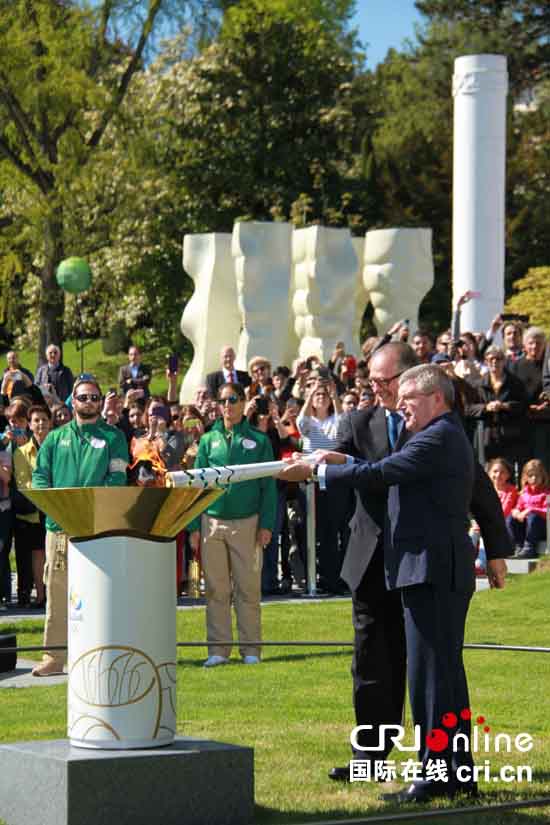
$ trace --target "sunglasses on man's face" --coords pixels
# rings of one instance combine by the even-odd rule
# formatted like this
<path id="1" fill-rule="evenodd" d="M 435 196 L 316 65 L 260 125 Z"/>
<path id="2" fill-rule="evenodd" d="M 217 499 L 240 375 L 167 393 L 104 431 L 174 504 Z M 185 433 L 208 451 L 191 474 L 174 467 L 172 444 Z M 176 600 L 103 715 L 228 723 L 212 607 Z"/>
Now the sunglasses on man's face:
<path id="1" fill-rule="evenodd" d="M 100 395 L 96 394 L 90 394 L 82 393 L 84 394 L 79 394 L 75 396 L 75 400 L 84 403 L 90 401 L 96 403 L 100 401 Z"/>
<path id="2" fill-rule="evenodd" d="M 218 403 L 222 406 L 225 406 L 228 402 L 230 405 L 234 405 L 238 403 L 240 399 L 235 395 L 230 395 L 229 397 L 223 398 L 218 399 Z"/>

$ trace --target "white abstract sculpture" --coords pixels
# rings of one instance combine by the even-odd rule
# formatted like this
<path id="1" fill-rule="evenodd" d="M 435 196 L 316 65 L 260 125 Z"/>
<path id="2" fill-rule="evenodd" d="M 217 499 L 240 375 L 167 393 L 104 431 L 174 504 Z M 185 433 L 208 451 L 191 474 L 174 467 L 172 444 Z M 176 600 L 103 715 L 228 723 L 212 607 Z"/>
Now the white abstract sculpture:
<path id="1" fill-rule="evenodd" d="M 501 312 L 504 300 L 505 204 L 505 166 L 506 100 L 508 80 L 506 57 L 498 55 L 471 55 L 456 59 L 453 80 L 454 112 L 453 187 L 453 307 L 466 290 L 480 291 L 481 296 L 465 305 L 461 313 L 461 330 L 486 330 L 495 315 Z"/>
<path id="2" fill-rule="evenodd" d="M 379 335 L 383 334 L 395 323 L 404 318 L 409 319 L 413 328 L 417 325 L 418 311 L 421 301 L 433 284 L 434 272 L 431 248 L 432 230 L 426 229 L 392 228 L 366 232 L 363 278 L 364 287 L 369 293 L 374 309 L 374 318 Z"/>
<path id="3" fill-rule="evenodd" d="M 183 313 L 181 329 L 194 345 L 193 361 L 184 379 L 180 394 L 180 403 L 190 403 L 208 373 L 219 368 L 219 352 L 224 345 L 231 345 L 237 353 L 236 367 L 246 370 L 249 360 L 257 354 L 266 357 L 274 367 L 280 364 L 291 365 L 294 359 L 316 355 L 324 362 L 328 361 L 338 341 L 343 341 L 347 352 L 359 354 L 361 322 L 369 299 L 374 307 L 374 319 L 380 335 L 398 320 L 405 317 L 416 325 L 419 304 L 433 283 L 433 265 L 431 253 L 431 229 L 387 229 L 368 232 L 365 238 L 351 238 L 349 230 L 314 226 L 293 231 L 289 223 L 235 223 L 233 235 L 218 233 L 184 236 L 183 266 L 195 282 L 195 290 Z"/>
<path id="4" fill-rule="evenodd" d="M 236 366 L 245 370 L 250 359 L 259 355 L 269 359 L 273 368 L 285 363 L 288 356 L 287 332 L 290 321 L 291 239 L 292 227 L 289 223 L 237 222 L 234 227 L 232 239 L 232 251 L 240 316 L 241 330 L 238 344 Z"/>
<path id="5" fill-rule="evenodd" d="M 219 368 L 220 350 L 225 345 L 237 346 L 240 330 L 240 318 L 237 301 L 237 295 L 231 250 L 231 235 L 227 233 L 185 235 L 183 250 L 183 267 L 195 283 L 195 290 L 184 311 L 181 322 L 181 331 L 192 342 L 194 349 L 193 361 L 185 376 L 180 392 L 180 404 L 193 402 L 196 388 L 204 383 L 206 374 Z"/>
<path id="6" fill-rule="evenodd" d="M 341 340 L 348 352 L 355 352 L 358 346 L 352 335 L 355 313 L 354 303 L 359 264 L 349 230 L 314 226 L 293 231 L 294 296 L 292 304 L 295 316 L 295 330 L 300 341 L 299 354 L 302 359 L 314 354 L 326 363 L 332 354 L 335 344 Z"/>

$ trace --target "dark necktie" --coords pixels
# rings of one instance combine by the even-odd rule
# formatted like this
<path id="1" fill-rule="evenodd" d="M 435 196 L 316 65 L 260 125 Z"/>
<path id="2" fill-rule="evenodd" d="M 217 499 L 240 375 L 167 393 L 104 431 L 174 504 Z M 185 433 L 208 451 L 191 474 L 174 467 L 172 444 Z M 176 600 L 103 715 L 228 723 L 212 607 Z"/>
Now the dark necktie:
<path id="1" fill-rule="evenodd" d="M 401 424 L 401 417 L 398 413 L 394 412 L 390 412 L 388 419 L 388 436 L 391 449 L 393 451 L 397 442 L 399 436 Z"/>

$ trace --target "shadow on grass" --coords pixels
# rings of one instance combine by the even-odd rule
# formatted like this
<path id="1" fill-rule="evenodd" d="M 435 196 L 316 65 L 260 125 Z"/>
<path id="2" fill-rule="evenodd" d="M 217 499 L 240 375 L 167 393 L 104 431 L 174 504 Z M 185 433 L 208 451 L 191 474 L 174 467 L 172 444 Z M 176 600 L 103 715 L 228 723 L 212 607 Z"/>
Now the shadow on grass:
<path id="1" fill-rule="evenodd" d="M 377 807 L 369 813 L 368 804 L 363 812 L 353 812 L 337 809 L 302 812 L 290 812 L 259 805 L 255 805 L 255 814 L 254 825 L 289 825 L 301 823 L 326 822 L 333 820 L 351 820 L 368 823 L 371 819 L 375 821 L 380 817 L 411 814 L 411 818 L 406 820 L 411 825 L 437 821 L 434 816 L 424 818 L 413 815 L 440 810 L 482 808 L 500 803 L 525 802 L 540 798 L 550 797 L 550 789 L 531 787 L 530 794 L 517 794 L 500 791 L 482 793 L 476 801 L 466 797 L 462 797 L 440 806 L 434 804 L 416 805 L 387 805 L 381 808 Z M 550 806 L 535 808 L 508 809 L 502 810 L 495 807 L 494 814 L 489 811 L 469 812 L 462 815 L 445 816 L 445 822 L 467 825 L 480 822 L 495 825 L 533 825 L 533 823 L 548 823 Z"/>
<path id="2" fill-rule="evenodd" d="M 314 659 L 322 659 L 340 657 L 344 656 L 351 657 L 351 648 L 347 650 L 305 653 L 287 654 L 279 656 L 274 656 L 270 655 L 263 659 L 263 664 L 267 665 L 271 663 L 284 663 L 302 661 Z M 198 660 L 191 660 L 178 656 L 177 662 L 178 666 L 183 665 L 194 667 L 203 667 L 203 663 L 204 659 Z M 230 661 L 229 665 L 225 665 L 222 667 L 230 667 L 233 665 L 242 665 L 240 658 L 233 656 Z M 205 649 L 204 658 L 206 658 L 206 644 Z"/>

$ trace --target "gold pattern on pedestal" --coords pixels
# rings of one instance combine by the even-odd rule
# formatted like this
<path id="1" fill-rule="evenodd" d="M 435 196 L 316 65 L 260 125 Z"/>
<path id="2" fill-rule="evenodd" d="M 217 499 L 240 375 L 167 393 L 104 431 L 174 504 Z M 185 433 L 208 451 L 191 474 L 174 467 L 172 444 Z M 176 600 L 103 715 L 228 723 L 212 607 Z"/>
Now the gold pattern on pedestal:
<path id="1" fill-rule="evenodd" d="M 132 647 L 110 645 L 91 649 L 80 655 L 71 667 L 69 675 L 69 688 L 77 698 L 83 712 L 70 721 L 69 736 L 84 741 L 92 729 L 100 727 L 112 735 L 104 737 L 119 740 L 124 738 L 113 725 L 104 721 L 98 713 L 98 709 L 105 708 L 119 709 L 148 701 L 151 705 L 151 739 L 162 738 L 159 734 L 164 730 L 172 735 L 176 732 L 162 722 L 164 706 L 175 714 L 176 700 L 176 662 L 166 662 L 156 665 L 144 651 Z"/>

